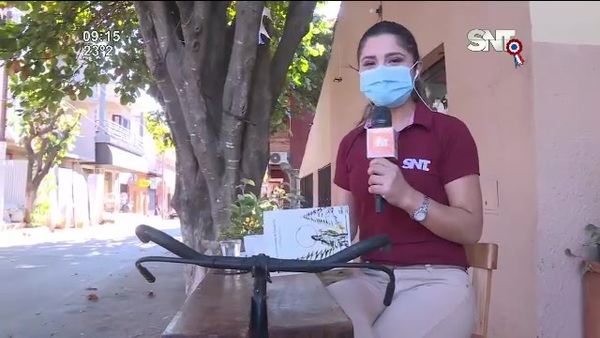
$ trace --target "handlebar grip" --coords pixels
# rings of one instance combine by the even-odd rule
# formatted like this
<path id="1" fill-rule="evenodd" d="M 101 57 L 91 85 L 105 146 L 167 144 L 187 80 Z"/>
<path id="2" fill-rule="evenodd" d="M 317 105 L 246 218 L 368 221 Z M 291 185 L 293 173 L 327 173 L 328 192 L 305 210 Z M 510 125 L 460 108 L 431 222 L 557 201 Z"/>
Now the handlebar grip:
<path id="1" fill-rule="evenodd" d="M 348 262 L 367 253 L 386 246 L 390 245 L 391 241 L 390 237 L 384 234 L 380 234 L 364 240 L 359 241 L 359 242 L 344 249 L 324 259 L 316 261 L 322 263 L 331 263 Z"/>
<path id="2" fill-rule="evenodd" d="M 140 265 L 138 265 L 137 268 L 141 275 L 150 283 L 154 283 L 156 280 L 155 276 L 146 268 Z"/>
<path id="3" fill-rule="evenodd" d="M 137 226 L 135 232 L 139 240 L 144 243 L 151 241 L 164 248 L 176 255 L 183 258 L 197 258 L 205 256 L 167 234 L 159 230 L 147 225 L 142 224 Z"/>

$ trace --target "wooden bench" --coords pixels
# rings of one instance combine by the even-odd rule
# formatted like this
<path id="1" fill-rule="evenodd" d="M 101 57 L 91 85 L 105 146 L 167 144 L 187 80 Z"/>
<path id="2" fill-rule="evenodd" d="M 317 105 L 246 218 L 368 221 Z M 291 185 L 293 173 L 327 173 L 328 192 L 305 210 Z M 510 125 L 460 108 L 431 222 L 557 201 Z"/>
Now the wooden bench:
<path id="1" fill-rule="evenodd" d="M 274 276 L 267 287 L 268 318 L 270 338 L 353 338 L 353 330 L 351 321 L 328 292 L 318 277 L 313 274 L 293 274 L 282 276 Z M 209 272 L 198 288 L 190 295 L 180 310 L 163 333 L 162 338 L 249 338 L 248 328 L 253 281 L 251 274 L 233 275 L 223 275 Z"/>

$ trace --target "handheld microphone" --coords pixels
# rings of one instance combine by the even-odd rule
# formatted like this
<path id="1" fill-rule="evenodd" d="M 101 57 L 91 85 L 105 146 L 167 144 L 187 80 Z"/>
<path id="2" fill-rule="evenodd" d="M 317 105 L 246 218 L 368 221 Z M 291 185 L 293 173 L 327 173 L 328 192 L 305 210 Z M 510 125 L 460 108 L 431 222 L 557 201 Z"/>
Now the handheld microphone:
<path id="1" fill-rule="evenodd" d="M 394 128 L 392 127 L 391 114 L 391 110 L 386 107 L 375 106 L 371 119 L 371 125 L 367 131 L 367 159 L 382 158 L 395 159 L 397 158 L 396 135 Z M 377 213 L 383 212 L 385 201 L 383 197 L 379 195 L 375 195 L 375 208 Z"/>

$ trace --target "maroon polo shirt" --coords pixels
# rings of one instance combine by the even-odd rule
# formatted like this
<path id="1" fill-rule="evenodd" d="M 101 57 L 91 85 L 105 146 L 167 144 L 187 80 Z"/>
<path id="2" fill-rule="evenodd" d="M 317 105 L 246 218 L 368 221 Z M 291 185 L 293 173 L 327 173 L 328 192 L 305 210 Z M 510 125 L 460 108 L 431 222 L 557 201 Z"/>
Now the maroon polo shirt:
<path id="1" fill-rule="evenodd" d="M 463 245 L 446 240 L 434 234 L 420 223 L 415 221 L 403 210 L 387 203 L 382 214 L 375 213 L 375 197 L 368 192 L 368 172 L 369 160 L 366 156 L 366 128 L 361 125 L 350 132 L 342 139 L 338 149 L 334 183 L 340 187 L 352 193 L 361 240 L 383 233 L 389 235 L 392 240 L 392 249 L 387 252 L 379 250 L 363 256 L 364 260 L 398 266 L 406 265 L 429 264 L 468 266 L 465 251 Z M 413 123 L 398 133 L 398 160 L 394 162 L 399 165 L 406 180 L 412 187 L 441 204 L 449 205 L 448 198 L 444 188 L 446 184 L 464 176 L 472 174 L 479 174 L 479 162 L 476 144 L 467 126 L 455 117 L 431 111 L 421 102 L 415 110 Z"/>

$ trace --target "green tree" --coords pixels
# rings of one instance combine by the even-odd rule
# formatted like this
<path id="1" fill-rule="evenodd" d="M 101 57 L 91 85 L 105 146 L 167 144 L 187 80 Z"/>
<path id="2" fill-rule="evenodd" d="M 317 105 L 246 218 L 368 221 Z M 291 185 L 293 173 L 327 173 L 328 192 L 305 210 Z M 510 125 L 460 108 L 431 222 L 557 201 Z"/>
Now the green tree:
<path id="1" fill-rule="evenodd" d="M 305 35 L 294 56 L 293 62 L 287 74 L 286 84 L 278 100 L 271 117 L 271 132 L 283 131 L 288 126 L 287 122 L 291 116 L 314 111 L 320 95 L 320 91 L 327 68 L 333 40 L 333 23 L 321 15 L 315 13 L 309 32 Z M 148 129 L 153 136 L 158 148 L 163 151 L 174 146 L 165 116 L 165 114 L 161 111 L 147 113 L 145 117 Z M 295 100 L 295 111 L 290 103 L 290 99 Z"/>
<path id="2" fill-rule="evenodd" d="M 24 213 L 24 223 L 29 225 L 32 221 L 32 215 L 36 206 L 37 194 L 41 183 L 53 166 L 61 162 L 72 147 L 75 136 L 78 131 L 81 112 L 71 108 L 61 102 L 65 92 L 78 90 L 74 86 L 77 81 L 76 76 L 80 69 L 59 72 L 50 78 L 46 76 L 51 67 L 61 67 L 61 60 L 51 57 L 52 50 L 44 50 L 44 58 L 30 59 L 33 46 L 21 45 L 21 59 L 15 58 L 9 59 L 5 64 L 7 73 L 12 75 L 11 87 L 14 100 L 20 104 L 14 107 L 18 117 L 11 122 L 19 134 L 19 141 L 26 151 L 27 165 Z M 18 25 L 5 15 L 0 24 L 6 32 L 15 32 Z M 14 41 L 18 46 L 19 42 Z"/>
<path id="3" fill-rule="evenodd" d="M 40 185 L 53 166 L 60 164 L 68 152 L 72 148 L 74 139 L 79 129 L 80 111 L 72 111 L 65 107 L 54 109 L 50 106 L 43 110 L 25 104 L 25 108 L 17 110 L 20 116 L 18 121 L 20 140 L 26 151 L 27 161 L 26 196 L 24 208 L 24 224 L 31 224 L 31 217 L 36 207 L 37 196 Z M 22 95 L 26 98 L 31 95 Z"/>
<path id="4" fill-rule="evenodd" d="M 134 102 L 140 88 L 147 89 L 162 106 L 176 152 L 176 188 L 172 203 L 180 218 L 184 242 L 201 252 L 203 240 L 215 240 L 221 230 L 229 226 L 230 207 L 236 196 L 236 186 L 242 177 L 260 182 L 268 162 L 270 130 L 277 120 L 276 110 L 281 94 L 291 89 L 287 85 L 291 77 L 297 87 L 308 82 L 302 77 L 312 68 L 303 55 L 297 55 L 298 47 L 312 42 L 311 29 L 320 28 L 311 22 L 317 1 L 177 1 L 82 1 L 60 2 L 40 1 L 18 2 L 3 2 L 27 12 L 20 24 L 8 24 L 0 29 L 0 57 L 11 62 L 18 61 L 22 68 L 35 73 L 45 85 L 40 91 L 45 97 L 59 99 L 51 94 L 55 91 L 75 95 L 82 99 L 91 94 L 89 90 L 95 83 L 117 82 L 116 93 L 120 95 L 122 103 Z M 78 74 L 75 70 L 80 68 L 83 76 L 68 86 L 60 74 Z M 307 55 L 323 54 L 327 48 L 309 46 Z M 189 287 L 201 269 L 193 269 L 187 276 Z M 259 40 L 261 25 L 270 37 Z M 272 21 L 263 16 L 264 7 L 270 10 Z"/>
<path id="5" fill-rule="evenodd" d="M 174 145 L 170 130 L 164 112 L 160 111 L 151 111 L 144 114 L 144 119 L 147 131 L 152 135 L 156 148 L 159 153 L 164 153 L 166 150 L 174 148 Z"/>

